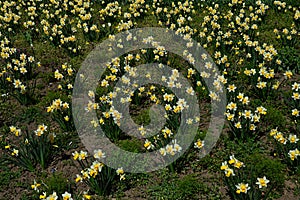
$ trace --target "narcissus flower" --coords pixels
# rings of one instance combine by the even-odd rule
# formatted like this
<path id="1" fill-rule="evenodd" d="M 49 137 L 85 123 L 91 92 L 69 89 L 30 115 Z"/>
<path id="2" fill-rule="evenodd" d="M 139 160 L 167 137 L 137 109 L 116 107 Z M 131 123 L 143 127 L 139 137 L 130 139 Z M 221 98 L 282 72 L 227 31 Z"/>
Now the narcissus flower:
<path id="1" fill-rule="evenodd" d="M 300 94 L 298 92 L 294 92 L 292 96 L 293 100 L 295 100 L 295 101 L 300 99 Z"/>
<path id="2" fill-rule="evenodd" d="M 91 199 L 91 195 L 88 195 L 88 192 L 85 191 L 83 194 L 83 198 L 87 200 L 90 200 Z"/>
<path id="3" fill-rule="evenodd" d="M 300 84 L 299 84 L 295 82 L 294 82 L 292 86 L 292 90 L 297 92 L 299 90 L 300 86 Z"/>
<path id="4" fill-rule="evenodd" d="M 119 167 L 116 171 L 117 175 L 125 174 L 124 173 L 124 171 L 122 167 L 120 169 Z"/>
<path id="5" fill-rule="evenodd" d="M 200 149 L 204 146 L 204 141 L 203 141 L 199 139 L 194 143 L 194 147 Z"/>
<path id="6" fill-rule="evenodd" d="M 44 192 L 38 197 L 41 199 L 45 199 L 47 197 L 46 192 Z"/>
<path id="7" fill-rule="evenodd" d="M 81 176 L 77 174 L 76 177 L 75 182 L 77 183 L 78 182 L 82 182 L 82 180 L 83 180 Z"/>
<path id="8" fill-rule="evenodd" d="M 299 110 L 295 109 L 292 110 L 292 115 L 296 117 L 300 116 L 299 115 Z"/>
<path id="9" fill-rule="evenodd" d="M 63 200 L 73 200 L 73 198 L 71 198 L 71 194 L 67 192 L 66 191 L 63 195 L 62 193 Z"/>
<path id="10" fill-rule="evenodd" d="M 14 151 L 10 154 L 13 156 L 18 156 L 19 150 L 15 149 L 12 150 Z"/>
<path id="11" fill-rule="evenodd" d="M 267 185 L 270 181 L 267 179 L 266 179 L 265 175 L 263 178 L 257 178 L 257 182 L 255 183 L 260 187 L 258 188 L 267 187 Z"/>
<path id="12" fill-rule="evenodd" d="M 123 168 L 121 167 L 122 168 L 118 168 L 116 171 L 117 175 L 121 176 L 120 177 L 120 180 L 125 180 L 125 174 Z"/>
<path id="13" fill-rule="evenodd" d="M 245 165 L 244 164 L 244 163 L 236 159 L 234 155 L 232 155 L 231 157 L 230 155 L 230 160 L 228 161 L 230 165 L 231 164 L 235 166 L 233 167 L 239 168 Z"/>
<path id="14" fill-rule="evenodd" d="M 40 137 L 40 136 L 44 134 L 45 131 L 47 131 L 47 126 L 43 124 L 41 125 L 39 125 L 37 130 L 35 132 L 36 135 Z"/>
<path id="15" fill-rule="evenodd" d="M 52 194 L 45 199 L 47 200 L 57 200 L 58 198 L 57 193 L 56 192 L 52 192 L 54 193 Z"/>
<path id="16" fill-rule="evenodd" d="M 226 168 L 224 172 L 226 176 L 226 177 L 235 176 L 234 171 L 230 168 Z"/>
<path id="17" fill-rule="evenodd" d="M 268 110 L 262 106 L 259 107 L 257 107 L 255 112 L 258 112 L 260 114 L 265 115 L 268 113 L 266 111 Z"/>
<path id="18" fill-rule="evenodd" d="M 290 150 L 288 154 L 291 160 L 293 161 L 299 156 L 300 156 L 299 150 L 297 149 L 293 150 Z"/>
<path id="19" fill-rule="evenodd" d="M 220 168 L 222 169 L 220 170 L 225 170 L 229 168 L 227 162 L 227 161 L 223 162 L 222 163 L 222 164 Z"/>
<path id="20" fill-rule="evenodd" d="M 162 156 L 165 156 L 167 152 L 166 152 L 165 148 L 161 148 L 159 151 Z"/>
<path id="21" fill-rule="evenodd" d="M 277 127 L 276 129 L 272 129 L 270 132 L 270 136 L 273 136 L 277 134 L 278 132 Z"/>
<path id="22" fill-rule="evenodd" d="M 68 122 L 70 120 L 69 117 L 70 116 L 66 116 L 65 115 L 64 120 Z"/>
<path id="23" fill-rule="evenodd" d="M 14 80 L 14 83 L 13 83 L 15 87 L 15 88 L 19 88 L 22 84 L 22 82 L 18 79 L 19 80 Z"/>
<path id="24" fill-rule="evenodd" d="M 87 155 L 87 152 L 83 151 L 80 151 L 78 159 L 81 160 L 82 160 L 86 159 Z"/>
<path id="25" fill-rule="evenodd" d="M 75 160 L 77 160 L 79 158 L 79 154 L 76 150 L 73 154 L 72 152 L 73 158 Z"/>
<path id="26" fill-rule="evenodd" d="M 13 133 L 18 129 L 14 126 L 10 126 L 9 129 L 10 127 L 10 132 Z"/>
<path id="27" fill-rule="evenodd" d="M 151 142 L 151 140 L 150 142 L 147 138 L 144 144 L 144 146 L 147 150 L 151 150 L 149 149 L 154 148 L 154 146 Z"/>
<path id="28" fill-rule="evenodd" d="M 284 74 L 285 78 L 290 79 L 293 75 L 294 74 L 290 71 L 286 71 Z"/>
<path id="29" fill-rule="evenodd" d="M 250 188 L 248 185 L 249 184 L 239 183 L 240 184 L 236 185 L 237 190 L 236 191 L 237 194 L 244 193 L 246 194 L 247 192 Z"/>
<path id="30" fill-rule="evenodd" d="M 120 180 L 125 180 L 125 174 L 121 174 L 123 175 L 120 175 Z"/>
<path id="31" fill-rule="evenodd" d="M 231 92 L 235 92 L 235 91 L 237 87 L 233 84 L 231 86 L 230 84 L 227 88 L 228 91 Z"/>
<path id="32" fill-rule="evenodd" d="M 41 186 L 41 184 L 36 182 L 36 181 L 35 179 L 33 185 L 31 185 L 31 188 L 36 191 L 39 192 L 38 186 L 39 188 Z"/>
<path id="33" fill-rule="evenodd" d="M 297 135 L 290 134 L 288 139 L 290 142 L 291 143 L 296 143 L 300 140 L 297 138 Z"/>
<path id="34" fill-rule="evenodd" d="M 101 151 L 103 150 L 98 149 L 99 150 L 94 150 L 94 158 L 98 159 L 105 158 L 105 153 Z"/>

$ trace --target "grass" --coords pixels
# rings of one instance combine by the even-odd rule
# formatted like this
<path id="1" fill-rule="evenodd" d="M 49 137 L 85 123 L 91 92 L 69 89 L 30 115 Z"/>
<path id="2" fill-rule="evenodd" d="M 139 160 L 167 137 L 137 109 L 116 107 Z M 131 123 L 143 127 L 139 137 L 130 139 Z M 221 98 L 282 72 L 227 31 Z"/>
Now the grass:
<path id="1" fill-rule="evenodd" d="M 255 51 L 251 52 L 253 58 L 246 58 L 247 46 L 238 42 L 243 40 L 240 33 L 234 34 L 232 29 L 228 28 L 226 23 L 221 23 L 221 31 L 232 31 L 232 38 L 234 45 L 230 46 L 215 47 L 217 35 L 212 38 L 212 42 L 207 42 L 207 36 L 215 31 L 209 23 L 202 27 L 205 16 L 214 16 L 208 7 L 220 4 L 218 12 L 223 13 L 231 9 L 227 4 L 232 1 L 226 0 L 200 2 L 194 1 L 196 12 L 192 14 L 185 13 L 182 15 L 193 16 L 193 21 L 185 23 L 198 31 L 194 35 L 206 48 L 213 58 L 217 50 L 229 58 L 230 68 L 220 63 L 219 67 L 225 75 L 229 84 L 235 84 L 238 88 L 235 94 L 228 93 L 228 102 L 236 101 L 236 95 L 241 92 L 250 97 L 251 103 L 240 110 L 253 109 L 259 106 L 267 108 L 267 115 L 263 116 L 253 132 L 254 136 L 243 140 L 233 137 L 231 128 L 227 122 L 219 140 L 210 153 L 200 160 L 199 154 L 200 150 L 194 148 L 192 143 L 190 149 L 171 166 L 165 168 L 155 172 L 139 174 L 126 174 L 125 180 L 120 181 L 120 176 L 116 176 L 114 171 L 110 172 L 114 177 L 111 183 L 110 192 L 104 197 L 83 182 L 75 183 L 76 174 L 81 174 L 80 164 L 73 162 L 72 152 L 85 150 L 74 127 L 70 125 L 64 118 L 69 111 L 64 112 L 60 115 L 48 114 L 46 108 L 52 104 L 53 100 L 60 99 L 71 104 L 72 89 L 57 89 L 60 83 L 64 88 L 69 83 L 73 83 L 77 72 L 86 56 L 99 42 L 104 40 L 108 35 L 117 33 L 116 27 L 123 17 L 117 18 L 107 18 L 112 19 L 113 32 L 107 26 L 107 20 L 100 20 L 98 10 L 103 9 L 110 1 L 105 1 L 104 5 L 99 1 L 95 1 L 92 21 L 86 22 L 101 25 L 99 34 L 94 37 L 88 35 L 81 29 L 77 32 L 71 32 L 67 29 L 62 29 L 65 36 L 76 35 L 76 42 L 67 44 L 61 47 L 53 42 L 43 33 L 40 24 L 36 26 L 41 30 L 38 34 L 34 34 L 34 30 L 25 28 L 20 24 L 15 34 L 6 34 L 6 29 L 0 26 L 0 31 L 11 40 L 11 46 L 29 55 L 34 55 L 36 61 L 40 61 L 40 67 L 34 68 L 36 73 L 33 77 L 27 80 L 19 73 L 11 74 L 24 82 L 31 82 L 36 81 L 33 94 L 29 94 L 28 99 L 17 101 L 11 94 L 19 94 L 11 83 L 6 82 L 0 86 L 0 93 L 10 95 L 0 97 L 0 159 L 4 158 L 5 147 L 13 141 L 17 147 L 22 140 L 9 132 L 9 126 L 16 126 L 24 131 L 26 127 L 32 131 L 39 125 L 47 122 L 49 131 L 57 134 L 55 138 L 57 151 L 52 157 L 42 170 L 38 165 L 30 174 L 19 166 L 8 165 L 0 167 L 0 197 L 4 199 L 39 199 L 40 192 L 33 191 L 24 179 L 35 180 L 42 184 L 39 189 L 49 195 L 56 191 L 59 197 L 68 190 L 74 199 L 81 199 L 86 191 L 95 199 L 114 198 L 167 199 L 237 199 L 235 185 L 232 189 L 227 185 L 226 178 L 219 166 L 233 154 L 244 163 L 245 167 L 239 170 L 244 177 L 232 177 L 235 182 L 252 180 L 253 184 L 252 188 L 256 187 L 255 182 L 257 177 L 266 176 L 270 181 L 270 199 L 285 198 L 299 198 L 300 192 L 299 165 L 289 165 L 290 161 L 286 160 L 287 152 L 280 151 L 280 144 L 268 135 L 270 130 L 276 128 L 285 134 L 286 139 L 292 133 L 299 135 L 299 118 L 291 117 L 291 109 L 296 105 L 290 104 L 292 92 L 291 86 L 294 81 L 299 82 L 299 57 L 300 49 L 298 37 L 290 41 L 282 34 L 280 40 L 274 32 L 275 28 L 281 31 L 285 28 L 290 30 L 293 23 L 299 35 L 299 22 L 293 18 L 295 13 L 292 9 L 278 10 L 271 0 L 262 1 L 271 7 L 262 18 L 262 22 L 257 22 L 259 35 L 254 35 L 253 39 L 258 40 L 261 47 L 264 43 L 274 46 L 278 53 L 278 58 L 284 63 L 278 66 L 275 61 L 267 62 Z M 130 137 L 124 133 L 113 123 L 113 119 L 109 117 L 110 125 L 106 125 L 106 118 L 102 127 L 113 142 L 123 150 L 135 153 L 143 153 L 151 151 L 146 149 L 144 140 Z M 257 77 L 261 61 L 270 68 L 275 70 L 275 78 L 265 80 L 272 83 L 279 79 L 283 83 L 278 90 L 267 93 L 263 93 L 255 87 L 258 79 L 244 75 L 244 69 L 255 68 Z M 133 120 L 136 124 L 145 126 L 151 124 L 150 113 L 150 107 L 153 103 L 149 98 L 153 92 L 148 87 L 150 93 L 140 98 L 135 94 L 136 99 L 130 104 L 130 113 Z M 201 86 L 196 89 L 201 107 L 201 121 L 196 139 L 205 139 L 211 108 L 207 105 L 210 100 L 208 90 Z M 149 12 L 135 18 L 136 27 L 159 27 L 159 20 L 166 22 L 168 18 L 163 11 L 158 15 L 151 15 L 156 10 L 151 7 Z M 183 71 L 186 77 L 189 65 L 174 55 L 170 55 L 176 69 Z M 96 100 L 112 91 L 113 82 L 109 87 L 96 87 Z M 122 7 L 122 16 L 132 8 L 131 1 L 118 1 Z M 61 68 L 64 63 L 68 63 L 74 70 L 74 76 L 68 76 L 66 71 Z M 283 74 L 286 70 L 291 70 L 296 76 L 292 79 L 284 81 Z M 67 49 L 68 45 L 82 46 L 81 50 L 75 53 Z M 53 74 L 58 69 L 64 76 L 64 80 L 57 80 Z M 166 142 L 161 134 L 161 140 L 149 138 L 153 145 Z M 287 5 L 299 7 L 299 1 L 286 0 Z M 172 131 L 176 131 L 176 123 L 182 118 L 174 116 Z M 9 61 L 0 58 L 1 72 Z M 106 117 L 100 116 L 108 106 L 100 103 L 101 111 L 97 117 Z M 208 27 L 205 38 L 198 38 L 198 33 L 204 31 Z M 178 16 L 174 14 L 170 20 L 176 25 Z M 195 76 L 188 81 L 193 83 L 201 77 Z M 255 1 L 246 1 L 246 6 L 255 5 Z M 12 186 L 21 191 L 16 197 Z M 162 1 L 161 4 L 172 5 L 172 1 Z M 240 11 L 242 5 L 236 5 L 236 14 Z M 162 99 L 164 92 L 158 92 L 157 96 Z M 243 64 L 237 64 L 241 58 L 245 60 Z M 53 23 L 59 23 L 59 19 L 53 18 Z M 92 155 L 86 161 L 92 163 Z M 7 190 L 11 193 L 7 198 L 2 195 L 8 195 Z M 74 15 L 73 19 L 77 21 L 78 16 Z M 106 70 L 107 75 L 111 74 L 110 70 Z M 51 12 L 55 9 L 48 7 Z M 139 64 L 145 60 L 135 62 Z M 286 182 L 292 184 L 287 187 Z M 246 14 L 251 13 L 247 9 Z M 116 75 L 122 75 L 120 71 Z M 76 166 L 76 170 L 70 167 Z M 38 16 L 36 22 L 40 21 Z M 56 168 L 57 172 L 52 171 Z M 4 23 L 3 19 L 0 24 Z"/>

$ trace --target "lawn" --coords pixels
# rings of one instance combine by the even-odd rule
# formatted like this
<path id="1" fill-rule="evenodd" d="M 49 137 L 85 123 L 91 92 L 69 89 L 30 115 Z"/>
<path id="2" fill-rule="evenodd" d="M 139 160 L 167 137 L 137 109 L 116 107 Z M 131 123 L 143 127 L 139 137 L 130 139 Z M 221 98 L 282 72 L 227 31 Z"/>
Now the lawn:
<path id="1" fill-rule="evenodd" d="M 300 28 L 300 1 L 246 0 L 174 0 L 121 0 L 117 1 L 79 0 L 22 0 L 18 1 L 0 1 L 0 186 L 0 200 L 17 199 L 77 200 L 92 199 L 235 199 L 239 200 L 274 199 L 300 199 Z"/>

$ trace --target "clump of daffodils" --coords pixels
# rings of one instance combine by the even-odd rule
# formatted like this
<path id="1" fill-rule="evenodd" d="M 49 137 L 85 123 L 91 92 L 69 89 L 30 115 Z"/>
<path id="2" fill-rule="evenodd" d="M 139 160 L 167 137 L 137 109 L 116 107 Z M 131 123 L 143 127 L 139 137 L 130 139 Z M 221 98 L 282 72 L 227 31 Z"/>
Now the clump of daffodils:
<path id="1" fill-rule="evenodd" d="M 73 87 L 72 83 L 75 75 L 76 75 L 76 73 L 73 67 L 67 63 L 64 63 L 60 68 L 55 70 L 54 74 L 54 78 L 59 81 L 58 89 L 62 91 L 67 95 L 71 94 Z"/>
<path id="2" fill-rule="evenodd" d="M 47 186 L 45 185 L 40 184 L 42 183 L 37 183 L 34 179 L 34 184 L 32 185 L 31 186 L 32 189 L 36 191 L 39 195 L 39 199 L 50 200 L 56 200 L 60 199 L 67 200 L 71 200 L 75 199 L 72 197 L 77 196 L 77 197 L 81 196 L 82 198 L 82 200 L 88 200 L 92 198 L 92 196 L 88 194 L 88 191 L 83 191 L 83 194 L 79 195 L 75 194 L 73 195 L 70 193 L 66 191 L 64 193 L 60 194 L 54 191 L 51 193 L 47 195 L 47 192 L 39 192 L 39 188 L 43 186 L 43 188 Z"/>
<path id="3" fill-rule="evenodd" d="M 79 152 L 76 151 L 72 153 L 73 159 L 78 162 L 81 168 L 80 174 L 76 174 L 75 182 L 79 184 L 82 183 L 90 187 L 92 191 L 99 195 L 108 195 L 112 187 L 112 183 L 116 180 L 116 176 L 119 176 L 119 180 L 121 181 L 125 180 L 125 172 L 121 166 L 115 170 L 105 165 L 101 160 L 105 159 L 106 155 L 101 149 L 96 149 L 98 150 L 94 150 L 93 158 L 89 157 L 87 152 L 82 150 Z"/>
<path id="4" fill-rule="evenodd" d="M 173 156 L 177 153 L 181 152 L 182 148 L 177 142 L 176 140 L 172 140 L 171 144 L 166 145 L 166 147 L 162 148 L 161 147 L 159 151 L 160 153 L 160 154 L 164 156 L 169 155 Z"/>
<path id="5" fill-rule="evenodd" d="M 236 159 L 234 155 L 231 155 L 229 160 L 228 162 L 226 161 L 222 163 L 221 170 L 224 171 L 226 177 L 236 176 L 235 175 L 234 170 L 231 168 L 229 167 L 232 166 L 235 168 L 240 169 L 242 167 L 244 167 L 244 163 Z"/>
<path id="6" fill-rule="evenodd" d="M 299 139 L 297 135 L 298 134 L 293 133 L 285 134 L 279 131 L 277 127 L 276 129 L 272 129 L 269 134 L 272 138 L 273 137 L 276 142 L 275 144 L 278 148 L 280 151 L 278 152 L 286 161 L 291 167 L 295 167 L 299 166 L 300 162 L 298 157 L 300 157 L 299 144 Z"/>
<path id="7" fill-rule="evenodd" d="M 32 131 L 24 130 L 23 131 L 19 128 L 13 125 L 9 127 L 9 134 L 6 140 L 4 147 L 5 152 L 8 154 L 8 161 L 17 166 L 22 167 L 27 170 L 32 171 L 36 170 L 35 167 L 39 164 L 44 170 L 51 161 L 58 147 L 55 143 L 56 134 L 48 130 L 48 126 L 44 124 L 38 125 L 36 130 Z M 20 137 L 20 142 L 16 143 L 13 137 Z"/>
<path id="8" fill-rule="evenodd" d="M 9 44 L 10 42 L 6 37 L 2 40 L 1 33 L 0 31 L 1 50 L 0 48 L 1 53 L 0 57 L 2 58 L 5 64 L 0 68 L 0 83 L 2 84 L 1 88 L 11 96 L 16 98 L 21 104 L 26 105 L 31 104 L 34 98 L 34 91 L 36 85 L 34 79 L 38 73 L 37 74 L 37 69 L 40 65 L 40 63 L 35 61 L 35 57 L 31 55 L 28 55 L 19 51 L 15 48 L 11 48 Z"/>
<path id="9" fill-rule="evenodd" d="M 300 95 L 298 89 L 299 91 L 300 84 L 296 82 L 294 82 L 292 86 L 292 101 L 293 105 L 292 103 L 293 109 L 291 111 L 292 116 L 296 123 L 297 124 L 298 119 L 299 121 L 300 111 Z"/>
<path id="10" fill-rule="evenodd" d="M 224 172 L 225 176 L 225 180 L 224 181 L 228 188 L 229 192 L 233 195 L 235 199 L 243 199 L 253 197 L 251 198 L 259 199 L 264 195 L 265 195 L 267 190 L 270 190 L 270 188 L 266 189 L 268 186 L 269 180 L 264 175 L 261 179 L 260 177 L 256 178 L 257 182 L 251 182 L 252 178 L 248 178 L 252 176 L 252 173 L 248 174 L 241 169 L 245 167 L 244 163 L 236 159 L 234 155 L 231 155 L 229 159 L 229 160 L 222 162 L 222 164 L 220 168 Z"/>
<path id="11" fill-rule="evenodd" d="M 229 121 L 230 125 L 231 132 L 236 139 L 240 139 L 245 140 L 248 138 L 252 138 L 255 137 L 255 132 L 258 128 L 257 124 L 260 122 L 262 117 L 267 114 L 267 109 L 262 106 L 258 106 L 255 110 L 251 110 L 249 106 L 250 100 L 248 96 L 247 96 L 243 93 L 239 93 L 234 97 L 234 101 L 229 102 L 226 107 L 226 110 L 225 115 L 227 120 Z"/>
<path id="12" fill-rule="evenodd" d="M 46 110 L 51 116 L 60 126 L 63 131 L 70 131 L 75 130 L 75 126 L 72 119 L 72 115 L 70 105 L 68 102 L 63 102 L 60 98 L 52 101 L 51 105 L 46 108 Z"/>

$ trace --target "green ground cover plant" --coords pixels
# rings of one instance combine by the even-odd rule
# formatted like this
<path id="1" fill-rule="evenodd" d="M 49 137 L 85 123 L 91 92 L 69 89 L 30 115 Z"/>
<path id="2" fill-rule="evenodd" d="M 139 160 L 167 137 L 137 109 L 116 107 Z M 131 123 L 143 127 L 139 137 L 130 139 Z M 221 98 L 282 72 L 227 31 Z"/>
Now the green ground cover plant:
<path id="1" fill-rule="evenodd" d="M 106 1 L 92 0 L 52 0 L 48 1 L 34 0 L 0 1 L 0 199 L 45 199 L 49 200 L 96 199 L 287 199 L 300 199 L 300 170 L 300 123 L 300 2 L 291 0 L 198 0 L 110 0 Z M 109 140 L 125 151 L 136 153 L 150 153 L 156 151 L 164 158 L 172 158 L 182 153 L 183 144 L 175 138 L 181 124 L 198 124 L 196 135 L 186 152 L 173 163 L 157 171 L 141 173 L 128 173 L 123 165 L 115 169 L 105 164 L 110 155 L 101 147 L 90 153 L 81 140 L 74 119 L 72 101 L 76 77 L 85 78 L 77 73 L 90 52 L 101 42 L 114 39 L 116 34 L 143 27 L 159 27 L 172 30 L 185 39 L 187 48 L 191 47 L 192 39 L 205 49 L 212 59 L 202 66 L 210 69 L 213 61 L 220 74 L 214 77 L 213 86 L 226 94 L 225 124 L 221 130 L 220 137 L 215 146 L 202 158 L 203 153 L 210 142 L 206 138 L 213 109 L 211 103 L 218 100 L 218 94 L 210 92 L 205 80 L 212 75 L 204 71 L 198 72 L 192 63 L 193 57 L 185 52 L 186 59 L 169 51 L 151 38 L 143 38 L 152 48 L 134 50 L 110 60 L 93 91 L 88 92 L 89 101 L 85 108 L 86 113 L 95 112 L 98 118 L 87 122 L 87 126 L 102 129 Z M 128 92 L 129 97 L 120 99 L 121 104 L 129 103 L 129 115 L 138 128 L 133 131 L 147 138 L 137 138 L 124 132 L 121 126 L 123 116 L 111 103 L 124 93 L 124 88 L 115 89 L 118 81 L 130 85 L 137 84 L 132 81 L 136 75 L 139 65 L 148 63 L 157 64 L 159 69 L 166 65 L 172 68 L 171 74 L 162 78 L 161 83 L 168 85 L 150 84 L 136 86 L 134 92 Z M 176 96 L 171 88 L 183 89 L 186 99 L 190 96 L 196 97 L 200 108 L 198 117 L 185 119 L 180 115 L 189 108 L 185 100 Z M 154 134 L 145 127 L 157 121 L 159 108 L 164 110 L 165 124 Z M 191 87 L 181 88 L 181 84 L 176 82 L 181 74 Z M 151 79 L 150 69 L 143 74 L 145 80 Z M 117 47 L 122 49 L 123 41 L 117 41 Z M 208 54 L 197 55 L 205 60 Z"/>

